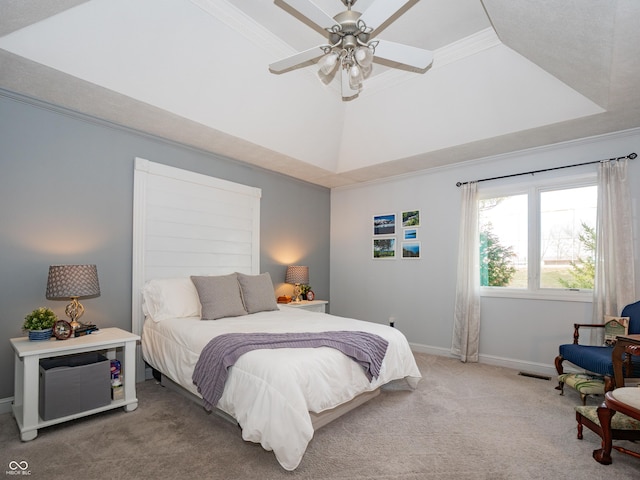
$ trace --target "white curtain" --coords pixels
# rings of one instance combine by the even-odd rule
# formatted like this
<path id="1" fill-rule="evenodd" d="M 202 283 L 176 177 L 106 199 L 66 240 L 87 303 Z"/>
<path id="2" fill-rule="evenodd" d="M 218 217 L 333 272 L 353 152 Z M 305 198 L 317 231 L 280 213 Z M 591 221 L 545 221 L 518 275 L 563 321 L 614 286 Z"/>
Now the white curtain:
<path id="1" fill-rule="evenodd" d="M 593 307 L 593 323 L 603 323 L 605 315 L 620 315 L 622 308 L 636 300 L 634 264 L 633 236 L 631 202 L 627 177 L 627 166 L 628 160 L 624 159 L 619 161 L 608 161 L 600 163 L 598 173 L 598 203 L 596 237 L 596 268 Z M 602 338 L 592 339 L 598 343 L 602 343 Z"/>
<path id="2" fill-rule="evenodd" d="M 477 183 L 473 182 L 462 186 L 462 204 L 459 237 L 456 294 L 451 353 L 459 357 L 462 362 L 478 362 L 479 352 L 480 312 L 480 297 L 479 293 L 480 283 L 479 254 L 478 211 Z"/>

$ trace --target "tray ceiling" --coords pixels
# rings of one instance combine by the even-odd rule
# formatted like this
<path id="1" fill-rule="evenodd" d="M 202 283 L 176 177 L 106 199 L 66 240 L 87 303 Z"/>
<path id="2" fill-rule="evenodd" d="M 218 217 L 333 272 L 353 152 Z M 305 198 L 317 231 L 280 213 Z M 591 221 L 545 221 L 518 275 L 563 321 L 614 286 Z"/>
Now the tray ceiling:
<path id="1" fill-rule="evenodd" d="M 314 64 L 278 75 L 268 72 L 268 63 L 324 42 L 323 34 L 278 0 L 135 0 L 13 0 L 4 2 L 0 25 L 0 86 L 6 95 L 17 93 L 328 187 L 348 185 L 547 144 L 617 131 L 640 126 L 639 56 L 640 34 L 634 23 L 640 16 L 640 2 L 632 0 L 575 2 L 560 0 L 416 0 L 375 36 L 435 51 L 433 67 L 422 74 L 376 65 L 359 98 L 343 103 L 338 85 L 322 83 Z M 340 0 L 314 0 L 331 16 L 345 9 Z M 374 0 L 357 0 L 354 10 L 364 11 Z"/>

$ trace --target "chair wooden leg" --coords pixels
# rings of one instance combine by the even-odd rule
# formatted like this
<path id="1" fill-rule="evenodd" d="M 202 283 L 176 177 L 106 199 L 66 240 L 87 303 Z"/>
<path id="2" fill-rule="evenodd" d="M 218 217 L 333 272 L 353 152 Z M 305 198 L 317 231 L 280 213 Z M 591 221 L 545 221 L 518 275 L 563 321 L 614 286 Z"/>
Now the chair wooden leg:
<path id="1" fill-rule="evenodd" d="M 615 386 L 613 377 L 606 375 L 604 378 L 604 393 L 614 390 Z"/>
<path id="2" fill-rule="evenodd" d="M 607 465 L 612 463 L 611 455 L 612 445 L 611 420 L 615 413 L 616 412 L 606 407 L 604 402 L 597 410 L 599 420 L 602 432 L 602 448 L 593 451 L 593 456 L 595 460 L 602 464 Z"/>
<path id="3" fill-rule="evenodd" d="M 555 358 L 555 366 L 558 373 L 558 375 L 562 375 L 564 373 L 563 371 L 563 367 L 562 362 L 563 364 L 564 358 L 560 355 Z M 560 381 L 559 381 L 557 387 L 556 385 L 555 389 L 560 391 L 560 395 L 564 395 L 564 382 Z"/>
<path id="4" fill-rule="evenodd" d="M 577 428 L 577 439 L 583 440 L 583 432 L 582 415 L 578 412 L 576 412 Z"/>

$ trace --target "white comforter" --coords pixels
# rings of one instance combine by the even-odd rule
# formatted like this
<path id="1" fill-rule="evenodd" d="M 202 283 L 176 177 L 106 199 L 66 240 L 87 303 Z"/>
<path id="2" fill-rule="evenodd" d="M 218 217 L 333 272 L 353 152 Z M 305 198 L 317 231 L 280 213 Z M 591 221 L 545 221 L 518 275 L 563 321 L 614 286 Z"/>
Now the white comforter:
<path id="1" fill-rule="evenodd" d="M 337 350 L 328 347 L 295 349 L 257 350 L 244 354 L 230 370 L 223 395 L 216 406 L 236 419 L 241 427 L 243 440 L 259 443 L 267 450 L 273 450 L 280 465 L 287 470 L 293 470 L 298 466 L 313 435 L 313 428 L 309 411 L 317 413 L 339 406 L 364 392 L 371 391 L 393 380 L 405 378 L 414 389 L 421 376 L 407 341 L 401 332 L 388 326 L 293 308 L 284 308 L 280 310 L 212 321 L 203 321 L 198 318 L 179 318 L 157 322 L 150 320 L 145 321 L 142 337 L 143 358 L 152 366 L 189 391 L 199 396 L 191 378 L 200 353 L 211 338 L 224 333 L 237 332 L 313 332 L 335 330 L 353 330 L 370 332 L 385 338 L 389 344 L 379 377 L 369 382 L 361 366 Z"/>

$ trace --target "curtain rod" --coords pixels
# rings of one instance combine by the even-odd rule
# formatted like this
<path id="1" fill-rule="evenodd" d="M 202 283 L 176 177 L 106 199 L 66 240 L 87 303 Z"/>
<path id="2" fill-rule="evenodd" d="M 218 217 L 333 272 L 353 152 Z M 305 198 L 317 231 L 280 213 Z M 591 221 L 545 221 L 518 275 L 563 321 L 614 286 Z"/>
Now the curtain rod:
<path id="1" fill-rule="evenodd" d="M 557 167 L 549 168 L 526 172 L 494 177 L 476 180 L 475 182 L 481 182 L 500 179 L 532 174 L 556 170 L 581 166 L 609 161 L 617 161 L 625 159 L 629 159 L 634 160 L 638 155 L 634 152 L 626 156 L 601 160 L 592 161 L 576 164 Z M 457 182 L 456 185 L 457 187 L 474 182 L 472 181 L 467 181 L 463 182 Z"/>

